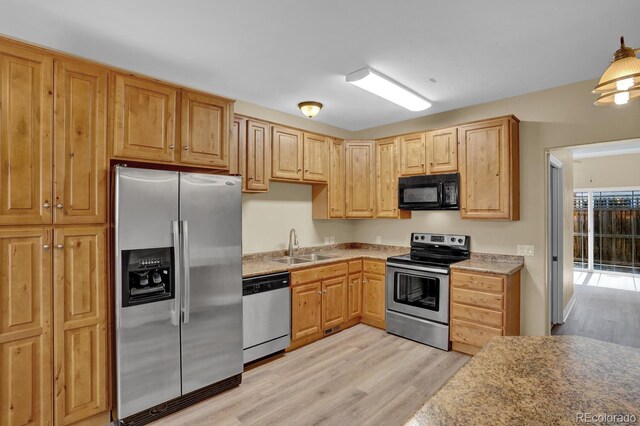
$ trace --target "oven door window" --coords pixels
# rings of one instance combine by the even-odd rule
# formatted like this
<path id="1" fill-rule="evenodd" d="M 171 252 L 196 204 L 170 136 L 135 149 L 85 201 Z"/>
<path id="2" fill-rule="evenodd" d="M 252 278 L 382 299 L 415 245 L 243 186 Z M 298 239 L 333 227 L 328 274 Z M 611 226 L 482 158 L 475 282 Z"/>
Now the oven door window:
<path id="1" fill-rule="evenodd" d="M 405 273 L 396 273 L 394 296 L 394 301 L 397 303 L 408 305 L 435 311 L 439 311 L 440 289 L 440 280 L 435 277 L 422 276 Z"/>

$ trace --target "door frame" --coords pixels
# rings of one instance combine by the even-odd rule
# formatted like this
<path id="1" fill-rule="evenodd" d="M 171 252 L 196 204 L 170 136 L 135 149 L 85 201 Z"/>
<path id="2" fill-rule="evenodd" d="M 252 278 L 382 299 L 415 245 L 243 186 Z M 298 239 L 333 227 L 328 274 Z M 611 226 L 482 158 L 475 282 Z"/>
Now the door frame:
<path id="1" fill-rule="evenodd" d="M 548 302 L 548 323 L 553 324 L 564 324 L 563 305 L 563 252 L 564 246 L 563 233 L 564 179 L 564 174 L 563 163 L 556 157 L 549 153 L 547 164 L 548 188 L 548 200 L 547 204 L 548 208 L 547 214 L 548 220 L 547 256 L 548 272 L 548 289 L 549 293 Z M 553 173 L 555 169 L 557 173 L 557 179 L 554 179 Z M 556 256 L 554 256 L 554 246 L 556 249 Z"/>

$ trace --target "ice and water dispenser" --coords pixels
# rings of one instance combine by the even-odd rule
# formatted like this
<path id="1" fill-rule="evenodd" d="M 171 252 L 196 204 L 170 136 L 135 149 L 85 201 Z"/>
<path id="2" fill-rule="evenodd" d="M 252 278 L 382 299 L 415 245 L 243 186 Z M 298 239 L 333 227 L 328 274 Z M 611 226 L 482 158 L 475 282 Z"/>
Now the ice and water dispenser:
<path id="1" fill-rule="evenodd" d="M 173 247 L 165 248 L 129 250 L 122 251 L 122 307 L 145 304 L 175 298 L 174 267 Z"/>

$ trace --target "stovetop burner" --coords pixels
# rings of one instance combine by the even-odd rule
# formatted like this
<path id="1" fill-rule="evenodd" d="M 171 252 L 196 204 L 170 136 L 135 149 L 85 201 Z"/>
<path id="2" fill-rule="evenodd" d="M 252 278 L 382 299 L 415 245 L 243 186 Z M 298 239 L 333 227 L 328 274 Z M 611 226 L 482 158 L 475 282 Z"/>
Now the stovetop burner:
<path id="1" fill-rule="evenodd" d="M 412 233 L 411 238 L 411 250 L 409 254 L 402 255 L 391 257 L 387 260 L 397 263 L 410 264 L 426 266 L 430 266 L 448 269 L 451 264 L 465 260 L 469 258 L 470 237 L 468 236 L 445 234 Z"/>

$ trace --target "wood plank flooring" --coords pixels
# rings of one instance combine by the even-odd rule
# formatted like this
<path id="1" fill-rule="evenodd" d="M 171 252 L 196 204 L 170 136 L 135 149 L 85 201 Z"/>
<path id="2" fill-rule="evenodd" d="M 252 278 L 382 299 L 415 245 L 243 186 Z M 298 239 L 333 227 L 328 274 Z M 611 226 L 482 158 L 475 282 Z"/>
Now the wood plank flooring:
<path id="1" fill-rule="evenodd" d="M 633 347 L 640 348 L 640 292 L 588 286 L 584 285 L 574 285 L 574 291 L 576 302 L 565 324 L 554 326 L 552 330 L 552 335 L 577 335 Z"/>
<path id="2" fill-rule="evenodd" d="M 291 352 L 276 360 L 254 368 L 243 374 L 243 382 L 239 387 L 158 421 L 154 425 L 332 425 L 398 425 L 411 415 L 471 358 L 456 352 L 446 352 L 389 334 L 381 330 L 361 324 Z"/>

